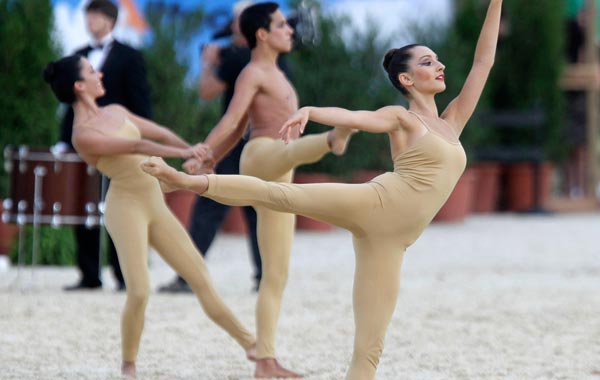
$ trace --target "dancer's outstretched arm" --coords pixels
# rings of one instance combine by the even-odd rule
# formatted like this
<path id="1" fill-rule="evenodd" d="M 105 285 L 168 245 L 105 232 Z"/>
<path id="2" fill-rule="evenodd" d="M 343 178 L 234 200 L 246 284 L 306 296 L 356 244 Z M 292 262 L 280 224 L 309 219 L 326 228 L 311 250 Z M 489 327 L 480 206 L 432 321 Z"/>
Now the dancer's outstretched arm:
<path id="1" fill-rule="evenodd" d="M 244 135 L 247 129 L 248 125 L 248 114 L 246 113 L 240 120 L 238 123 L 238 127 L 220 144 L 215 147 L 215 150 L 213 150 L 213 157 L 215 162 L 219 162 L 236 146 L 239 141 Z"/>
<path id="2" fill-rule="evenodd" d="M 334 107 L 302 107 L 284 123 L 279 132 L 283 139 L 287 142 L 290 140 L 293 128 L 299 127 L 300 133 L 303 133 L 308 120 L 314 121 L 321 124 L 338 127 L 346 129 L 351 129 L 377 133 L 384 133 L 391 132 L 400 128 L 409 117 L 407 110 L 401 106 L 388 106 L 374 111 L 351 111 L 346 109 Z"/>
<path id="3" fill-rule="evenodd" d="M 225 140 L 212 151 L 212 155 L 203 160 L 199 160 L 195 158 L 190 159 L 183 164 L 183 167 L 186 172 L 193 175 L 202 174 L 213 173 L 216 165 L 219 162 L 235 147 L 244 134 L 248 126 L 248 115 L 246 114 L 239 123 L 238 127 L 234 132 L 227 136 Z"/>
<path id="4" fill-rule="evenodd" d="M 160 125 L 153 121 L 139 116 L 131 112 L 124 107 L 115 105 L 119 109 L 127 114 L 128 118 L 137 126 L 141 133 L 142 137 L 156 141 L 169 146 L 184 148 L 189 148 L 191 145 L 184 140 L 167 127 Z"/>
<path id="5" fill-rule="evenodd" d="M 470 117 L 473 113 L 481 95 L 494 62 L 499 31 L 502 4 L 502 0 L 490 0 L 490 2 L 487 13 L 478 41 L 475 53 L 473 65 L 470 72 L 460 93 L 448 106 L 441 116 L 454 128 L 457 134 L 461 133 Z"/>
<path id="6" fill-rule="evenodd" d="M 241 73 L 236 82 L 234 95 L 225 113 L 204 141 L 213 151 L 217 152 L 226 151 L 228 146 L 237 142 L 243 133 L 234 141 L 230 137 L 237 134 L 241 129 L 245 129 L 247 119 L 246 115 L 254 97 L 261 87 L 261 83 L 265 80 L 263 72 L 249 64 Z"/>
<path id="7" fill-rule="evenodd" d="M 170 130 L 142 117 L 137 116 L 121 106 L 112 105 L 107 107 L 130 119 L 140 131 L 142 139 L 121 138 L 107 135 L 95 128 L 77 128 L 73 134 L 73 144 L 77 150 L 91 156 L 97 156 L 121 154 L 142 154 L 152 156 L 188 158 L 210 156 L 210 149 L 202 144 L 191 146 Z"/>

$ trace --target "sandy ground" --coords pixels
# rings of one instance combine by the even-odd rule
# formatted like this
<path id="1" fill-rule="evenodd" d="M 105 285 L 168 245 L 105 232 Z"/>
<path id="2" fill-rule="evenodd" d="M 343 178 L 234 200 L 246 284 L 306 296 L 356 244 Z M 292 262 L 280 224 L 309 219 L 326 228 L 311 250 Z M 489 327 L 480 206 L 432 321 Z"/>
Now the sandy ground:
<path id="1" fill-rule="evenodd" d="M 470 217 L 464 224 L 433 224 L 405 256 L 401 290 L 396 312 L 389 328 L 384 352 L 378 371 L 378 379 L 444 380 L 453 379 L 551 379 L 600 380 L 600 214 L 582 214 L 535 217 L 504 215 Z M 60 288 L 77 280 L 76 268 L 36 268 L 32 283 L 29 269 L 20 273 L 21 285 L 15 284 L 16 268 L 0 271 L 0 380 L 69 379 L 119 379 L 120 352 L 119 317 L 125 295 L 111 291 L 110 274 L 105 272 L 105 290 L 65 294 Z M 351 291 L 354 263 L 350 235 L 341 229 L 327 234 L 301 233 L 297 235 L 278 333 L 278 351 L 282 363 L 305 374 L 307 379 L 342 379 L 351 353 L 353 333 Z M 250 379 L 253 369 L 235 342 L 209 322 L 193 296 L 151 294 L 138 362 L 140 378 L 150 380 L 171 379 Z M 211 250 L 208 262 L 218 290 L 244 323 L 253 328 L 255 295 L 252 291 L 251 273 L 245 238 L 221 234 Z M 152 289 L 172 278 L 172 272 L 157 255 L 151 255 Z"/>

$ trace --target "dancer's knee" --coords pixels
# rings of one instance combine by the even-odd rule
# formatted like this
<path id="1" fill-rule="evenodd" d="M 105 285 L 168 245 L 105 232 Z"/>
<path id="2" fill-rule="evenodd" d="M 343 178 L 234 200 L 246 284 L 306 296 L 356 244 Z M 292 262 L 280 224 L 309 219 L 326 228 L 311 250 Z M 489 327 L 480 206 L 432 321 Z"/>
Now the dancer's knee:
<path id="1" fill-rule="evenodd" d="M 126 302 L 128 307 L 137 309 L 140 308 L 145 308 L 149 297 L 150 291 L 149 287 L 138 287 L 136 288 L 127 286 L 127 298 Z"/>
<path id="2" fill-rule="evenodd" d="M 266 272 L 264 267 L 261 282 L 261 290 L 263 287 L 279 294 L 283 293 L 283 291 L 287 283 L 288 277 L 287 270 L 282 270 L 278 271 L 272 270 L 266 270 Z"/>

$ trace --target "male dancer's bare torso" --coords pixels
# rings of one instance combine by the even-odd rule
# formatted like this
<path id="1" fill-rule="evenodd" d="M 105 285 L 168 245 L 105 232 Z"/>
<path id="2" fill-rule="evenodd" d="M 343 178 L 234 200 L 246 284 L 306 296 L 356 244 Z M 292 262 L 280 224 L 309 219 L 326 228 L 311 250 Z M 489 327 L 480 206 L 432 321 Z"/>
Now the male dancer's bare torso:
<path id="1" fill-rule="evenodd" d="M 250 125 L 250 139 L 258 137 L 270 137 L 276 139 L 280 139 L 279 130 L 283 124 L 298 108 L 298 97 L 294 88 L 285 75 L 277 66 L 271 67 L 256 64 L 251 62 L 246 69 L 262 71 L 260 88 L 254 97 L 248 109 L 248 113 Z M 294 131 L 294 138 L 299 138 L 299 131 Z"/>

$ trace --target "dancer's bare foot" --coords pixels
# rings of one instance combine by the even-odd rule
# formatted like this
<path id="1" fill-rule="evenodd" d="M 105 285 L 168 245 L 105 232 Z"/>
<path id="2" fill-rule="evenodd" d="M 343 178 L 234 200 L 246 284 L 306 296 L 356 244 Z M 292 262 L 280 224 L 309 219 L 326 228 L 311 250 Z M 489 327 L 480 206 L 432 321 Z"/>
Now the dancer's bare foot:
<path id="1" fill-rule="evenodd" d="M 160 157 L 149 157 L 141 163 L 141 169 L 145 172 L 155 177 L 160 181 L 161 189 L 163 192 L 170 191 L 186 187 L 187 174 L 178 171 L 169 165 Z"/>
<path id="2" fill-rule="evenodd" d="M 122 372 L 123 380 L 135 380 L 137 379 L 135 362 L 131 362 L 123 361 L 122 366 Z"/>
<path id="3" fill-rule="evenodd" d="M 276 359 L 272 358 L 267 358 L 263 359 L 258 359 L 256 362 L 255 378 L 301 378 L 304 376 L 297 373 L 291 371 L 284 368 L 278 363 Z"/>
<path id="4" fill-rule="evenodd" d="M 246 356 L 249 361 L 257 362 L 256 349 L 256 345 L 253 345 L 253 346 L 246 350 Z"/>
<path id="5" fill-rule="evenodd" d="M 341 156 L 345 153 L 350 137 L 354 134 L 359 131 L 354 129 L 341 128 L 337 127 L 329 132 L 328 139 L 328 144 L 331 149 L 331 152 L 335 155 Z"/>

